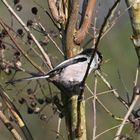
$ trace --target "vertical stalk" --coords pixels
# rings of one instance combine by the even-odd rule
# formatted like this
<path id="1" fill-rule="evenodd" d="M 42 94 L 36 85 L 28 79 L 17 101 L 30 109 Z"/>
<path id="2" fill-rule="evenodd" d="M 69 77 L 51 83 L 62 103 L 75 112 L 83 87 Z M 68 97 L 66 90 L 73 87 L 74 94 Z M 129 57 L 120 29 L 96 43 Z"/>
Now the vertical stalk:
<path id="1" fill-rule="evenodd" d="M 135 49 L 138 59 L 138 64 L 140 67 L 140 1 L 136 0 L 125 0 L 126 4 L 129 9 L 129 14 L 131 22 L 131 25 L 133 30 L 132 41 L 134 45 Z"/>

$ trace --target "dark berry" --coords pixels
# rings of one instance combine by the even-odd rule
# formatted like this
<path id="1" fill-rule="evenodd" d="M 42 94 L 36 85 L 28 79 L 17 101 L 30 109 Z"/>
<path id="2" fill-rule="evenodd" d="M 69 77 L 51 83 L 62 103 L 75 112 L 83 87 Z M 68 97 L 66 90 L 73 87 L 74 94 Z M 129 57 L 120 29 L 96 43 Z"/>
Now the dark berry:
<path id="1" fill-rule="evenodd" d="M 18 51 L 17 51 L 13 54 L 17 57 L 20 56 L 20 52 Z"/>
<path id="2" fill-rule="evenodd" d="M 37 100 L 39 104 L 43 104 L 44 102 L 44 100 L 40 98 L 38 99 Z"/>
<path id="3" fill-rule="evenodd" d="M 27 94 L 29 95 L 33 94 L 33 90 L 30 88 L 28 89 L 27 90 Z"/>
<path id="4" fill-rule="evenodd" d="M 14 0 L 13 3 L 14 1 L 14 5 L 18 4 L 20 1 L 21 0 Z"/>
<path id="5" fill-rule="evenodd" d="M 20 104 L 23 104 L 27 101 L 23 98 L 22 98 L 18 100 Z"/>
<path id="6" fill-rule="evenodd" d="M 48 97 L 46 97 L 45 102 L 48 104 L 52 103 L 52 98 Z"/>
<path id="7" fill-rule="evenodd" d="M 34 111 L 35 110 L 29 107 L 28 108 L 28 114 L 32 114 Z"/>
<path id="8" fill-rule="evenodd" d="M 17 34 L 21 37 L 22 37 L 24 32 L 22 31 L 24 30 L 19 28 L 17 31 Z"/>
<path id="9" fill-rule="evenodd" d="M 16 7 L 16 11 L 21 11 L 22 10 L 22 6 L 23 5 L 20 4 L 16 5 L 15 9 Z"/>
<path id="10" fill-rule="evenodd" d="M 26 25 L 28 26 L 26 27 L 31 26 L 33 25 L 33 21 L 30 19 L 28 20 Z"/>
<path id="11" fill-rule="evenodd" d="M 39 10 L 35 7 L 34 6 L 31 10 L 34 15 L 37 15 L 38 11 Z"/>

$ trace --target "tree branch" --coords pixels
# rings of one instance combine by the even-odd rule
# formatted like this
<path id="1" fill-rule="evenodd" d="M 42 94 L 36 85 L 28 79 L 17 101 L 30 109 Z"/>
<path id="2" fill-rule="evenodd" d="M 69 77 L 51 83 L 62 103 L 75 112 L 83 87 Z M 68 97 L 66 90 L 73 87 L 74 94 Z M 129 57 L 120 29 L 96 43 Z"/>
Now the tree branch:
<path id="1" fill-rule="evenodd" d="M 64 24 L 65 22 L 65 14 L 64 13 L 62 1 L 52 0 L 48 0 L 48 4 L 52 15 L 55 20 L 59 23 L 62 24 L 60 23 Z"/>
<path id="2" fill-rule="evenodd" d="M 70 19 L 69 17 L 67 25 L 66 38 L 66 49 L 67 57 L 70 57 L 77 54 L 79 52 L 80 48 L 80 46 L 75 44 L 74 41 L 74 37 L 76 30 L 76 25 L 78 17 L 79 7 L 79 0 L 76 0 L 72 1 L 71 9 L 69 10 L 72 10 L 68 13 L 70 13 Z"/>
<path id="3" fill-rule="evenodd" d="M 11 123 L 0 109 L 0 119 L 11 133 L 14 137 L 16 140 L 24 140 L 22 138 L 16 130 Z"/>
<path id="4" fill-rule="evenodd" d="M 89 0 L 87 5 L 86 12 L 85 13 L 83 22 L 79 30 L 76 32 L 74 40 L 76 44 L 79 44 L 83 41 L 85 37 L 87 32 L 92 20 L 93 11 L 96 3 L 96 0 Z"/>
<path id="5" fill-rule="evenodd" d="M 125 0 L 127 7 L 131 7 L 129 9 L 129 14 L 130 18 L 133 31 L 133 35 L 131 39 L 132 39 L 135 49 L 138 59 L 138 64 L 140 67 L 140 2 L 135 0 Z"/>
<path id="6" fill-rule="evenodd" d="M 22 20 L 14 11 L 11 7 L 7 2 L 6 0 L 2 0 L 3 4 L 7 7 L 10 12 L 17 20 L 22 26 L 25 30 L 30 36 L 33 40 L 36 45 L 43 56 L 46 61 L 46 62 L 50 68 L 51 70 L 53 68 L 50 60 L 48 55 L 46 53 L 42 47 L 36 39 L 34 35 L 31 33 L 29 29 Z"/>

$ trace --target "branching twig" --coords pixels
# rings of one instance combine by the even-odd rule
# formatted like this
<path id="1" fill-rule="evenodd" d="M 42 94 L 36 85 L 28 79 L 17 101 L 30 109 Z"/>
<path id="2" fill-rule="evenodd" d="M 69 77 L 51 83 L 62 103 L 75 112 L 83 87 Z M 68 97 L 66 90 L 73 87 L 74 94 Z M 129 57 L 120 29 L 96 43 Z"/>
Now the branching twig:
<path id="1" fill-rule="evenodd" d="M 139 86 L 135 86 L 134 89 L 133 94 L 135 95 L 134 99 L 127 112 L 118 130 L 116 134 L 116 136 L 114 140 L 119 140 L 120 135 L 125 124 L 128 119 L 128 118 L 132 112 L 136 104 L 139 99 L 140 95 L 140 87 Z"/>
<path id="2" fill-rule="evenodd" d="M 10 111 L 12 115 L 15 119 L 18 125 L 22 131 L 24 135 L 27 140 L 33 140 L 33 138 L 27 126 L 26 125 L 26 124 L 23 119 L 19 112 L 14 105 L 9 97 L 6 93 L 1 85 L 0 86 L 0 95 L 2 99 Z"/>
<path id="3" fill-rule="evenodd" d="M 128 109 L 129 107 L 127 103 L 119 96 L 119 93 L 115 90 L 113 91 L 112 92 L 117 99 Z M 99 71 L 97 71 L 97 74 L 102 80 L 110 90 L 113 90 L 113 88 L 109 82 L 103 77 Z"/>
<path id="4" fill-rule="evenodd" d="M 16 140 L 23 140 L 23 139 L 19 134 L 17 131 L 10 122 L 1 110 L 0 111 L 0 119 L 11 133 L 14 137 Z"/>
<path id="5" fill-rule="evenodd" d="M 42 54 L 44 58 L 45 59 L 47 64 L 48 64 L 49 68 L 52 69 L 53 68 L 50 60 L 47 54 L 37 40 L 34 36 L 30 31 L 29 29 L 19 16 L 18 16 L 7 2 L 6 0 L 2 0 L 2 1 L 6 7 L 7 7 L 10 12 L 17 20 L 22 26 L 25 30 L 30 36 L 38 48 Z"/>
<path id="6" fill-rule="evenodd" d="M 89 27 L 92 20 L 93 11 L 96 3 L 96 0 L 88 0 L 88 1 L 85 14 L 84 15 L 84 19 L 82 24 L 79 30 L 76 32 L 74 40 L 76 44 L 80 44 L 84 39 L 88 30 Z"/>
<path id="7" fill-rule="evenodd" d="M 43 73 L 45 73 L 34 61 L 33 62 L 31 58 L 30 60 L 30 58 L 27 54 L 18 44 L 15 40 L 13 36 L 11 34 L 9 30 L 5 27 L 4 23 L 0 18 L 0 23 L 2 26 L 6 31 L 8 35 L 12 41 L 18 49 L 19 51 L 20 49 L 20 51 L 31 64 L 38 70 Z"/>
<path id="8" fill-rule="evenodd" d="M 62 3 L 61 1 L 53 0 L 48 0 L 48 4 L 53 17 L 57 22 L 61 24 L 62 22 L 64 25 L 65 21 L 65 16 L 63 12 L 63 8 Z"/>
<path id="9" fill-rule="evenodd" d="M 44 8 L 44 7 L 34 0 L 32 1 L 39 6 L 48 16 L 54 25 L 59 31 L 60 29 L 59 27 L 51 15 L 47 10 L 47 9 Z"/>
<path id="10" fill-rule="evenodd" d="M 99 134 L 96 135 L 96 139 L 100 137 L 101 136 L 106 133 L 119 127 L 120 125 L 121 124 L 117 125 L 108 129 L 104 131 Z"/>
<path id="11" fill-rule="evenodd" d="M 100 100 L 96 95 L 96 99 L 97 101 L 105 111 L 107 113 L 113 118 L 116 120 L 121 121 L 122 121 L 122 119 L 118 117 L 111 113 L 111 112 Z M 86 87 L 91 94 L 93 95 L 92 98 L 94 97 L 94 94 L 87 84 L 86 83 Z M 86 99 L 85 101 L 87 101 Z M 90 98 L 90 97 L 89 96 L 89 98 Z"/>
<path id="12" fill-rule="evenodd" d="M 94 50 L 91 57 L 90 62 L 89 61 L 88 66 L 84 77 L 82 83 L 83 86 L 85 83 L 86 78 L 87 78 L 90 67 L 91 64 L 93 59 L 94 59 L 95 53 L 97 52 L 99 43 L 101 38 L 106 25 L 108 23 L 108 19 L 109 19 L 111 15 L 113 10 L 115 9 L 113 8 L 117 8 L 116 7 L 120 1 L 121 0 L 116 0 L 116 1 L 111 8 L 108 13 L 106 17 L 107 18 L 105 18 L 100 30 L 98 37 L 96 41 Z"/>

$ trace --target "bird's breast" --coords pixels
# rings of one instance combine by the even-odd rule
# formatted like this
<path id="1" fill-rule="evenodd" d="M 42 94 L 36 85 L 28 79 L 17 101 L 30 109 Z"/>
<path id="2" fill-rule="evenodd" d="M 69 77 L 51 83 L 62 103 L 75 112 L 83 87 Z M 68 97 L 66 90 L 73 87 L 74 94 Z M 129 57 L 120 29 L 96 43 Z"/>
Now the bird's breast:
<path id="1" fill-rule="evenodd" d="M 81 82 L 82 81 L 85 74 L 86 72 L 87 66 L 88 65 L 81 63 L 80 62 L 78 67 L 77 64 L 74 64 L 67 67 L 63 70 L 62 71 L 60 75 L 60 81 L 71 82 Z"/>

